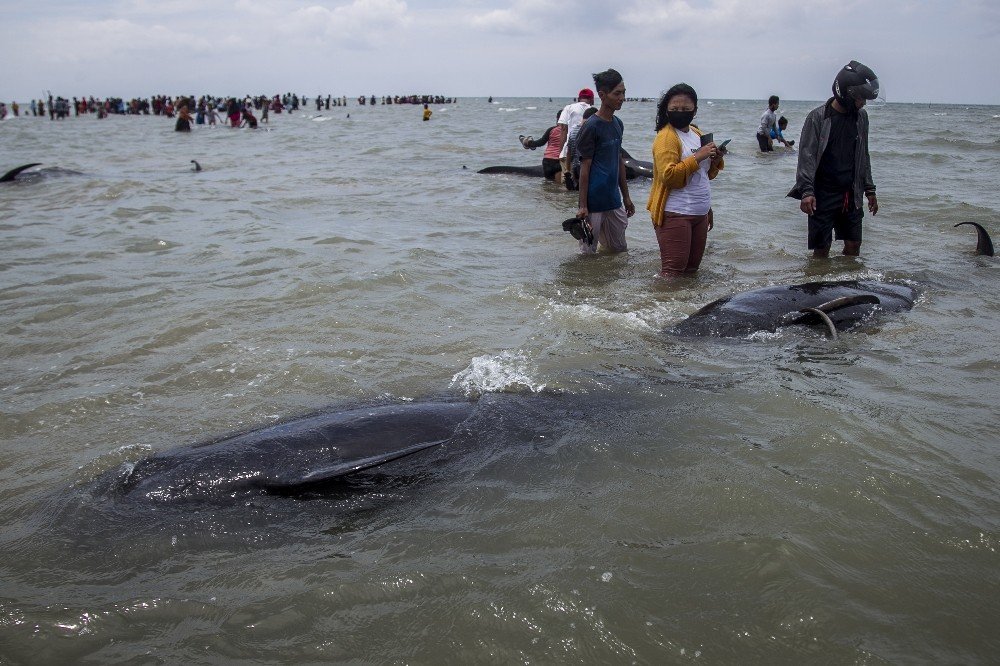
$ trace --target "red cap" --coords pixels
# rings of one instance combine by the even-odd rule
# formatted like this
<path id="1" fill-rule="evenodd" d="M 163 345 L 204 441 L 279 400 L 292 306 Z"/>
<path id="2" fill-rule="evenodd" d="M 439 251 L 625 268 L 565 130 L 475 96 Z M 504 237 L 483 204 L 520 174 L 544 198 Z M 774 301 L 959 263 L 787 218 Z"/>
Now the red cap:
<path id="1" fill-rule="evenodd" d="M 594 94 L 592 90 L 588 88 L 584 88 L 580 90 L 578 96 L 578 100 L 582 98 L 588 98 L 592 100 L 594 99 Z"/>

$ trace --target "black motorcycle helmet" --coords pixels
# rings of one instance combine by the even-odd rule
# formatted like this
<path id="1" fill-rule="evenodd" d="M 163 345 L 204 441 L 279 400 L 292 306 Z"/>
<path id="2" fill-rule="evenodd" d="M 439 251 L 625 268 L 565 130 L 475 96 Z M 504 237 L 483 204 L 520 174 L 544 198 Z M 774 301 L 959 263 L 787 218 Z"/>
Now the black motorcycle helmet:
<path id="1" fill-rule="evenodd" d="M 879 94 L 879 82 L 874 72 L 868 67 L 856 61 L 851 60 L 837 75 L 832 87 L 834 97 L 844 106 L 854 107 L 854 100 L 875 100 Z"/>

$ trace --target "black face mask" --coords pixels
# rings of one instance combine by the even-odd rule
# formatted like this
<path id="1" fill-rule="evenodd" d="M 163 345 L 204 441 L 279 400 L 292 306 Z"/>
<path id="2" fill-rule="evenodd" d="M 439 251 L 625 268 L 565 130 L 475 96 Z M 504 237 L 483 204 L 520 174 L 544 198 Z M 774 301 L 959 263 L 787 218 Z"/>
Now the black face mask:
<path id="1" fill-rule="evenodd" d="M 695 115 L 696 111 L 667 111 L 667 120 L 669 124 L 678 129 L 683 129 L 689 126 Z"/>

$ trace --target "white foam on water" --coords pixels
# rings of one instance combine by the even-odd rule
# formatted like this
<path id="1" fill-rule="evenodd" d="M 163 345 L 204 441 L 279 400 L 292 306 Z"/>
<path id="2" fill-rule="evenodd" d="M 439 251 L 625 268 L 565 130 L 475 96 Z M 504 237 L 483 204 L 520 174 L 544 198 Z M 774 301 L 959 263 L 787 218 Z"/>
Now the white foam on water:
<path id="1" fill-rule="evenodd" d="M 566 319 L 577 320 L 591 324 L 598 322 L 605 324 L 610 324 L 619 328 L 642 331 L 650 331 L 656 328 L 648 319 L 653 313 L 641 310 L 626 312 L 617 312 L 592 305 L 587 303 L 571 305 L 560 303 L 551 303 L 547 314 L 560 319 Z M 659 320 L 661 316 L 656 316 L 655 319 Z"/>
<path id="2" fill-rule="evenodd" d="M 452 376 L 451 386 L 461 388 L 467 397 L 473 397 L 486 393 L 526 389 L 535 394 L 545 388 L 545 384 L 537 381 L 533 375 L 538 373 L 531 360 L 522 353 L 506 350 L 496 355 L 486 355 L 473 358 L 468 367 Z"/>

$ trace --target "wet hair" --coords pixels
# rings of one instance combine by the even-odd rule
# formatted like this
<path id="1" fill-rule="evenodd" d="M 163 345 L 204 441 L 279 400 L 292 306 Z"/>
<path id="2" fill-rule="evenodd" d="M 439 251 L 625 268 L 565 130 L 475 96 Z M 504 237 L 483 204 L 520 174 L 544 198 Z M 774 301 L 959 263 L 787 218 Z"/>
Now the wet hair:
<path id="1" fill-rule="evenodd" d="M 598 112 L 597 108 L 593 106 L 587 108 L 584 112 L 582 116 L 584 120 L 594 115 Z"/>
<path id="2" fill-rule="evenodd" d="M 681 95 L 689 96 L 694 103 L 696 110 L 698 100 L 696 91 L 689 85 L 685 83 L 679 83 L 668 89 L 661 98 L 658 104 L 656 117 L 655 130 L 659 131 L 668 124 L 667 119 L 667 109 L 671 98 Z"/>
<path id="3" fill-rule="evenodd" d="M 779 98 L 777 95 L 773 95 L 769 97 L 768 102 L 769 105 L 775 104 L 779 104 Z"/>
<path id="4" fill-rule="evenodd" d="M 593 79 L 598 92 L 609 92 L 623 81 L 621 74 L 615 70 L 610 68 L 603 72 L 592 74 Z"/>
<path id="5" fill-rule="evenodd" d="M 788 123 L 787 118 L 783 116 L 778 119 L 777 124 L 780 126 L 785 125 L 786 127 Z"/>

